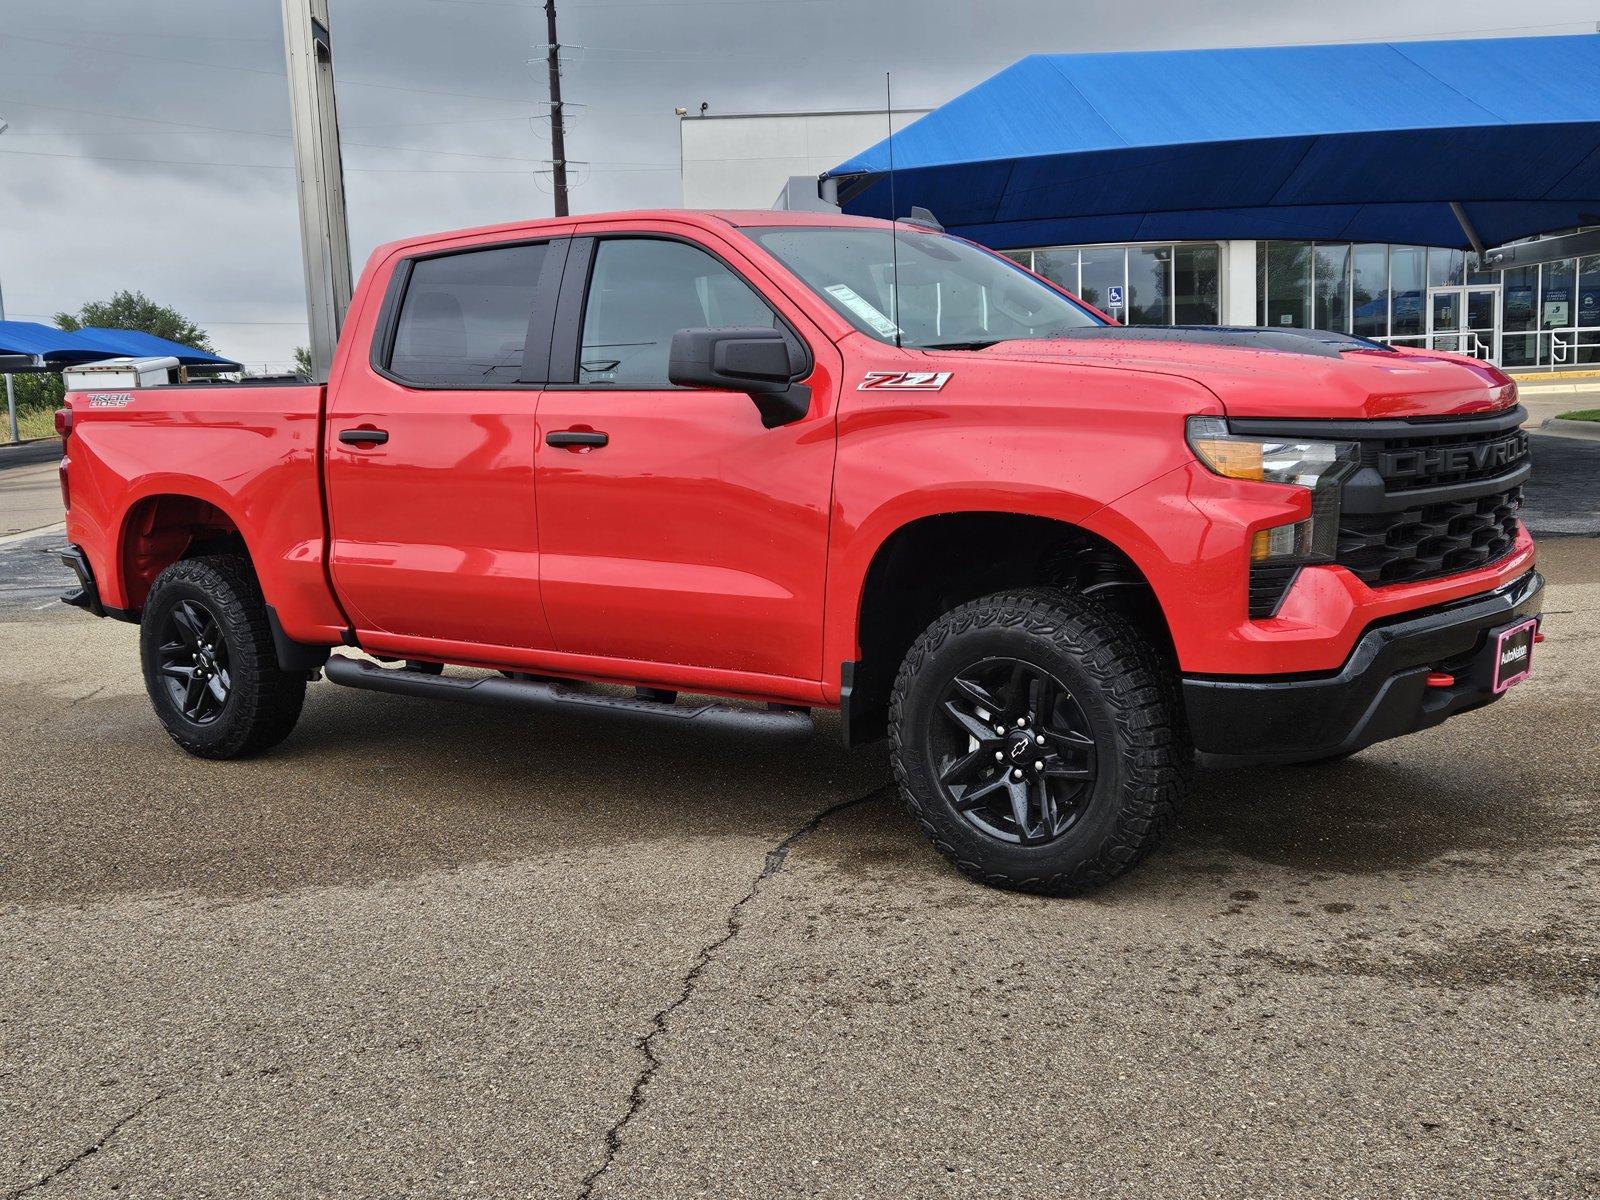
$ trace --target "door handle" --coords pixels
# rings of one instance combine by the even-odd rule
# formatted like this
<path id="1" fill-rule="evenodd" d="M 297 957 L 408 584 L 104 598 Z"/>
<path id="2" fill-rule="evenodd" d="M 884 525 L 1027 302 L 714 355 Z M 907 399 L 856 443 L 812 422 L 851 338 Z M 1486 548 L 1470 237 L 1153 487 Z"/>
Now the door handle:
<path id="1" fill-rule="evenodd" d="M 338 435 L 340 442 L 351 445 L 378 445 L 385 444 L 389 438 L 388 432 L 380 429 L 366 427 L 342 430 Z"/>
<path id="2" fill-rule="evenodd" d="M 609 441 L 608 435 L 602 431 L 584 430 L 567 430 L 548 433 L 545 440 L 548 446 L 571 449 L 598 448 L 606 446 Z"/>

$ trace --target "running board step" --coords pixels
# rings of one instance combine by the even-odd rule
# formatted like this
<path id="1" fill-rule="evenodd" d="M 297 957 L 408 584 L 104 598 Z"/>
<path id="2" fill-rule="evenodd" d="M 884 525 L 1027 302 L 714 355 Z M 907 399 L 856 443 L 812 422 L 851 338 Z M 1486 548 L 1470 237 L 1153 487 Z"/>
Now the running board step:
<path id="1" fill-rule="evenodd" d="M 362 660 L 334 654 L 322 668 L 328 680 L 346 686 L 395 694 L 449 700 L 486 707 L 514 707 L 573 715 L 607 713 L 623 718 L 670 728 L 757 734 L 797 740 L 810 736 L 814 727 L 809 709 L 774 706 L 757 709 L 714 702 L 676 703 L 582 692 L 564 685 L 501 677 L 460 678 L 403 668 L 384 668 Z"/>

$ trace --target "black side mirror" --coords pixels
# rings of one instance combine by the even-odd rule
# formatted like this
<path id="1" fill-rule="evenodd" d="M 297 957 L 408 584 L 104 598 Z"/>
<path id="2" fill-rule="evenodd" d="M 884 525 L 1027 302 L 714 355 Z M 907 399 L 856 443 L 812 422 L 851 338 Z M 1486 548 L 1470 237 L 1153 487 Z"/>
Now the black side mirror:
<path id="1" fill-rule="evenodd" d="M 809 411 L 809 389 L 792 381 L 797 369 L 791 355 L 789 342 L 779 330 L 769 327 L 684 328 L 673 335 L 668 368 L 669 382 L 681 386 L 746 392 L 756 404 L 765 427 L 771 428 L 800 419 Z"/>

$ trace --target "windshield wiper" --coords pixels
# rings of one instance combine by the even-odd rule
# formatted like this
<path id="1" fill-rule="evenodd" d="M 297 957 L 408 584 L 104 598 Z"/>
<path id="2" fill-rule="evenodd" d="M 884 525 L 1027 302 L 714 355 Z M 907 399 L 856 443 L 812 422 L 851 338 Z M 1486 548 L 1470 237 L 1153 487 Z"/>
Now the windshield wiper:
<path id="1" fill-rule="evenodd" d="M 948 350 L 981 350 L 992 346 L 1006 339 L 993 338 L 978 340 L 944 342 L 924 344 L 916 348 L 925 349 Z"/>

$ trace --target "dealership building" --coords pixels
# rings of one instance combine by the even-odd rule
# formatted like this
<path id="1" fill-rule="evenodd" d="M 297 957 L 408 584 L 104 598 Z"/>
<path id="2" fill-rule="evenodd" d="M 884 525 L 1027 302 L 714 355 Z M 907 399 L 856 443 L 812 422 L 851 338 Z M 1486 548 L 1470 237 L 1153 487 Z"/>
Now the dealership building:
<path id="1" fill-rule="evenodd" d="M 1004 252 L 1125 322 L 1136 324 L 1236 324 L 1328 328 L 1391 343 L 1464 352 L 1518 371 L 1600 367 L 1600 87 L 1600 35 L 1167 52 L 1030 56 L 935 110 L 895 114 L 892 154 L 895 215 L 925 207 L 949 230 Z M 682 122 L 684 201 L 688 207 L 838 206 L 852 214 L 891 216 L 886 114 L 858 112 L 691 117 Z"/>

